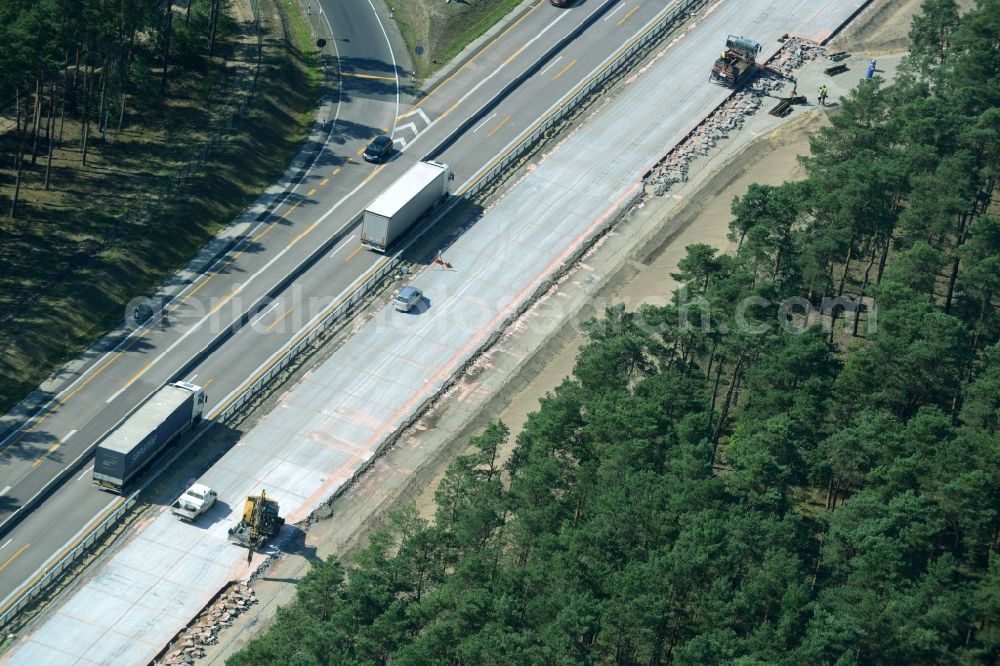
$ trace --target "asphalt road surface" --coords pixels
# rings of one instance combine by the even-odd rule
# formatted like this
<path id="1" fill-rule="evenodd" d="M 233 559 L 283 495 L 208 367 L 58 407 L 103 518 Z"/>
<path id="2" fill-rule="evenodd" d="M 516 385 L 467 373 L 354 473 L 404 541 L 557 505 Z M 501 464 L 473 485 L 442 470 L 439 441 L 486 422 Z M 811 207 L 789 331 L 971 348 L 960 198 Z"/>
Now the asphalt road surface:
<path id="1" fill-rule="evenodd" d="M 386 259 L 361 248 L 350 222 L 372 198 L 469 118 L 476 115 L 490 99 L 595 12 L 603 12 L 583 34 L 542 65 L 530 79 L 487 112 L 437 158 L 453 166 L 458 193 L 601 62 L 665 9 L 657 3 L 619 2 L 609 6 L 592 0 L 566 11 L 540 1 L 416 105 L 404 105 L 409 75 L 395 64 L 387 25 L 367 3 L 324 3 L 338 57 L 339 97 L 333 106 L 326 142 L 308 172 L 271 216 L 259 223 L 243 240 L 168 304 L 165 313 L 121 340 L 52 401 L 50 407 L 0 444 L 1 520 L 6 519 L 161 384 L 170 379 L 218 333 L 253 306 L 256 313 L 251 322 L 182 378 L 204 386 L 209 394 L 208 414 L 218 413 L 235 391 L 298 337 L 301 330 Z M 54 493 L 2 537 L 0 545 L 0 598 L 8 597 L 55 557 L 84 527 L 121 501 L 91 486 L 89 464 L 85 464 Z M 387 164 L 374 166 L 359 157 L 370 138 L 384 131 L 395 137 L 398 150 Z M 324 256 L 273 301 L 262 304 L 262 297 L 321 246 L 337 237 Z"/>

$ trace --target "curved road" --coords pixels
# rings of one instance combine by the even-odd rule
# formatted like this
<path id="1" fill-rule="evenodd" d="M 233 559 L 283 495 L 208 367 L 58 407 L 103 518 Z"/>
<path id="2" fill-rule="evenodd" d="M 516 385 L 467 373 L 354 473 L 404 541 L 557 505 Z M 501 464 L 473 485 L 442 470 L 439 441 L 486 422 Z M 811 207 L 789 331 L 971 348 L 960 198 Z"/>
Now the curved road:
<path id="1" fill-rule="evenodd" d="M 394 63 L 388 27 L 369 2 L 323 3 L 334 37 L 340 96 L 333 106 L 329 135 L 313 166 L 276 211 L 248 232 L 242 242 L 191 283 L 168 304 L 166 316 L 126 337 L 53 401 L 53 408 L 1 443 L 0 476 L 4 485 L 0 519 L 5 519 L 161 384 L 170 379 L 219 332 L 251 308 L 251 321 L 182 378 L 207 387 L 210 414 L 217 414 L 237 390 L 298 338 L 302 329 L 338 301 L 386 258 L 361 249 L 350 221 L 379 192 L 480 109 L 507 84 L 536 63 L 547 50 L 596 13 L 596 20 L 524 83 L 486 113 L 437 158 L 453 166 L 458 193 L 543 116 L 548 108 L 573 90 L 588 73 L 665 9 L 655 3 L 587 1 L 570 10 L 559 10 L 540 0 L 415 106 L 402 108 L 401 91 L 409 76 Z M 0 599 L 30 580 L 81 528 L 122 501 L 92 488 L 87 464 L 4 536 L 0 545 Z M 388 164 L 373 167 L 359 158 L 369 138 L 383 131 L 391 132 L 400 150 Z M 272 302 L 264 296 L 318 248 L 330 244 L 323 256 Z"/>

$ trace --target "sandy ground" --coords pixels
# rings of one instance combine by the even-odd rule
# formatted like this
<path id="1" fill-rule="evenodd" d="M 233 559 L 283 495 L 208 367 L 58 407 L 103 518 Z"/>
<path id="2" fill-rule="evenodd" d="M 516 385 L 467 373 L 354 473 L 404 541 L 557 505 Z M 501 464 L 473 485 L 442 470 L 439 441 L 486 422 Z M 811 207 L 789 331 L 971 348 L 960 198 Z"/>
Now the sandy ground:
<path id="1" fill-rule="evenodd" d="M 709 244 L 727 253 L 735 248 L 727 239 L 728 225 L 732 217 L 730 207 L 733 197 L 745 194 L 749 184 L 756 183 L 775 185 L 804 177 L 804 171 L 796 157 L 808 153 L 808 136 L 819 121 L 798 127 L 788 133 L 782 133 L 783 140 L 776 144 L 771 136 L 759 140 L 768 144 L 767 152 L 752 172 L 744 172 L 719 191 L 705 191 L 699 194 L 706 199 L 704 210 L 667 244 L 661 248 L 641 272 L 610 293 L 609 301 L 624 303 L 630 311 L 643 304 L 666 305 L 678 284 L 670 276 L 677 268 L 678 261 L 685 256 L 687 246 L 698 243 Z M 571 373 L 579 346 L 585 342 L 585 336 L 578 332 L 568 343 L 561 346 L 540 371 L 497 417 L 510 427 L 513 440 L 520 431 L 528 414 L 538 409 L 538 399 L 553 389 Z M 423 511 L 425 503 L 433 506 L 433 487 L 419 497 L 418 505 Z"/>
<path id="2" fill-rule="evenodd" d="M 774 126 L 756 136 L 750 124 L 746 135 L 733 138 L 728 146 L 693 167 L 691 182 L 664 197 L 653 198 L 612 233 L 535 307 L 528 311 L 436 406 L 354 486 L 330 504 L 328 515 L 312 524 L 253 585 L 259 602 L 219 636 L 219 643 L 209 648 L 203 663 L 220 664 L 270 621 L 276 607 L 291 601 L 295 583 L 308 569 L 310 561 L 332 555 L 348 559 L 385 520 L 386 511 L 413 501 L 428 520 L 434 513 L 434 492 L 451 458 L 468 449 L 467 442 L 489 419 L 503 419 L 513 433 L 501 455 L 508 456 L 526 415 L 537 408 L 538 400 L 571 373 L 577 350 L 584 339 L 578 323 L 602 313 L 605 306 L 622 301 L 631 309 L 644 302 L 663 304 L 676 285 L 669 276 L 690 243 L 705 242 L 728 251 L 727 235 L 731 201 L 753 182 L 776 184 L 804 175 L 795 157 L 808 151 L 808 136 L 826 121 L 826 114 L 813 108 L 782 122 L 765 115 L 759 122 Z"/>
<path id="3" fill-rule="evenodd" d="M 283 547 L 284 553 L 253 585 L 259 602 L 219 635 L 219 643 L 210 647 L 202 663 L 220 664 L 269 623 L 277 607 L 292 600 L 296 583 L 316 558 L 348 558 L 365 544 L 367 535 L 384 523 L 387 510 L 413 502 L 427 519 L 434 515 L 433 492 L 451 459 L 468 448 L 468 439 L 492 419 L 502 419 L 513 433 L 504 452 L 508 454 L 526 416 L 537 408 L 538 400 L 570 374 L 582 339 L 579 323 L 602 313 L 605 307 L 623 301 L 630 310 L 645 302 L 663 304 L 677 284 L 669 277 L 691 243 L 707 243 L 728 252 L 727 236 L 731 201 L 753 182 L 775 184 L 804 177 L 796 156 L 808 153 L 808 137 L 827 121 L 826 111 L 807 105 L 781 121 L 761 111 L 735 136 L 719 144 L 710 155 L 692 164 L 689 182 L 660 197 L 651 197 L 602 240 L 495 344 L 356 484 L 331 502 L 319 518 Z M 852 72 L 862 71 L 869 57 L 878 57 L 888 79 L 894 73 L 899 56 L 885 57 L 897 52 L 920 0 L 886 0 L 874 3 L 830 45 L 829 51 L 852 51 Z M 835 98 L 852 87 L 858 78 L 821 79 L 822 68 L 831 64 L 819 59 L 799 79 L 813 86 L 829 82 Z"/>

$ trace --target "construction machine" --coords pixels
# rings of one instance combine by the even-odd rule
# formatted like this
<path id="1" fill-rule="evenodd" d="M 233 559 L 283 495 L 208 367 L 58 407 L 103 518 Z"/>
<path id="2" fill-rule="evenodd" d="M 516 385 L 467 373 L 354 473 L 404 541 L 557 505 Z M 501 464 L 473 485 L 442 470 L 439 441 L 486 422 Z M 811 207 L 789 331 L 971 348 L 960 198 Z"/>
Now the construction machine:
<path id="1" fill-rule="evenodd" d="M 762 48 L 759 43 L 748 38 L 729 35 L 726 41 L 726 48 L 715 62 L 710 76 L 710 80 L 729 87 L 736 87 L 743 83 L 754 71 L 756 66 L 756 57 Z"/>
<path id="2" fill-rule="evenodd" d="M 284 519 L 279 516 L 279 502 L 266 497 L 266 493 L 263 489 L 259 496 L 247 496 L 241 521 L 236 525 L 228 530 L 228 540 L 249 547 L 248 562 L 252 557 L 253 552 L 260 549 L 268 538 L 277 534 L 284 523 Z"/>

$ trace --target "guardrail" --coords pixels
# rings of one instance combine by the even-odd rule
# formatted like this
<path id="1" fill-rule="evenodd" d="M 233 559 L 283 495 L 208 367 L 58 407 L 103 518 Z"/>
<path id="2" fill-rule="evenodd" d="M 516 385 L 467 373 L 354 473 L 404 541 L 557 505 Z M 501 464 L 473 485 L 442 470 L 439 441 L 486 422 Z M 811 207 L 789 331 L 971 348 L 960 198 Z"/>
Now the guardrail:
<path id="1" fill-rule="evenodd" d="M 83 536 L 56 564 L 48 568 L 16 597 L 0 610 L 0 628 L 5 627 L 20 611 L 61 577 L 63 573 L 107 531 L 110 526 L 119 521 L 136 502 L 139 490 L 121 504 L 107 517 Z M 254 29 L 256 40 L 256 54 L 252 76 L 248 87 L 225 120 L 226 125 L 212 142 L 204 147 L 198 157 L 189 161 L 176 177 L 181 182 L 186 182 L 196 171 L 194 164 L 203 165 L 225 138 L 229 136 L 247 112 L 255 94 L 261 67 L 264 32 L 261 23 L 259 0 L 249 0 L 254 19 Z M 95 446 L 89 448 L 3 522 L 4 529 L 10 530 L 28 512 L 67 478 L 74 473 L 93 452 Z M 171 180 L 161 193 L 165 195 L 172 193 L 176 183 Z M 133 408 L 121 421 L 100 437 L 97 442 L 131 415 Z M 148 214 L 151 197 L 145 203 L 145 209 Z M 142 208 L 137 208 L 135 216 L 142 215 Z M 123 221 L 128 224 L 128 212 Z"/>
<path id="2" fill-rule="evenodd" d="M 47 568 L 0 613 L 0 627 L 5 627 L 16 615 L 60 578 L 86 552 L 110 529 L 120 522 L 136 502 L 139 492 L 138 490 L 118 505 L 96 525 L 81 536 L 55 564 Z"/>
<path id="3" fill-rule="evenodd" d="M 472 197 L 490 185 L 548 131 L 615 75 L 633 58 L 661 36 L 690 6 L 704 0 L 682 0 L 662 19 L 609 59 L 600 71 L 578 87 L 574 94 L 543 119 L 529 134 L 486 170 L 462 195 Z M 361 301 L 371 293 L 381 287 L 382 283 L 401 263 L 400 255 L 396 254 L 384 263 L 360 285 L 336 305 L 258 376 L 252 378 L 212 419 L 218 422 L 227 422 L 263 391 L 302 353 L 310 349 L 329 329 L 348 316 Z M 55 565 L 47 570 L 0 613 L 0 628 L 4 627 L 26 606 L 54 582 L 91 546 L 136 503 L 138 490 L 89 532 Z M 424 159 L 430 159 L 445 148 L 474 121 L 493 106 L 495 98 L 478 112 L 464 122 Z M 192 364 L 203 358 L 206 352 L 217 346 L 216 339 L 168 381 L 175 381 L 185 375 Z M 243 326 L 258 308 L 252 308 L 219 338 L 227 337 Z M 516 80 L 518 85 L 538 68 L 537 64 Z M 322 255 L 329 243 L 324 243 L 314 255 Z M 538 63 L 543 63 L 552 55 L 548 53 Z M 509 85 L 501 93 L 506 96 L 510 89 Z M 578 33 L 572 33 L 566 40 L 574 39 Z M 302 266 L 312 264 L 311 257 Z"/>
<path id="4" fill-rule="evenodd" d="M 212 417 L 215 421 L 226 422 L 236 414 L 296 359 L 298 355 L 312 347 L 322 335 L 341 320 L 346 318 L 359 303 L 370 293 L 380 287 L 382 283 L 401 262 L 398 254 L 388 260 L 343 300 L 337 304 L 315 325 L 310 329 L 291 347 L 260 375 L 252 379 L 246 387 L 219 412 Z"/>
<path id="5" fill-rule="evenodd" d="M 472 197 L 488 187 L 539 140 L 549 130 L 577 108 L 581 103 L 615 76 L 634 58 L 664 34 L 693 6 L 705 0 L 681 0 L 659 21 L 634 38 L 622 49 L 607 58 L 599 71 L 586 81 L 579 85 L 572 95 L 554 109 L 519 142 L 479 176 L 474 183 L 461 194 Z M 444 150 L 451 145 L 459 134 L 482 118 L 514 88 L 533 75 L 550 59 L 569 42 L 573 40 L 612 5 L 617 3 L 613 0 L 592 15 L 592 20 L 583 24 L 551 48 L 535 63 L 461 124 L 458 130 L 447 137 L 428 153 L 425 159 L 434 159 Z"/>

